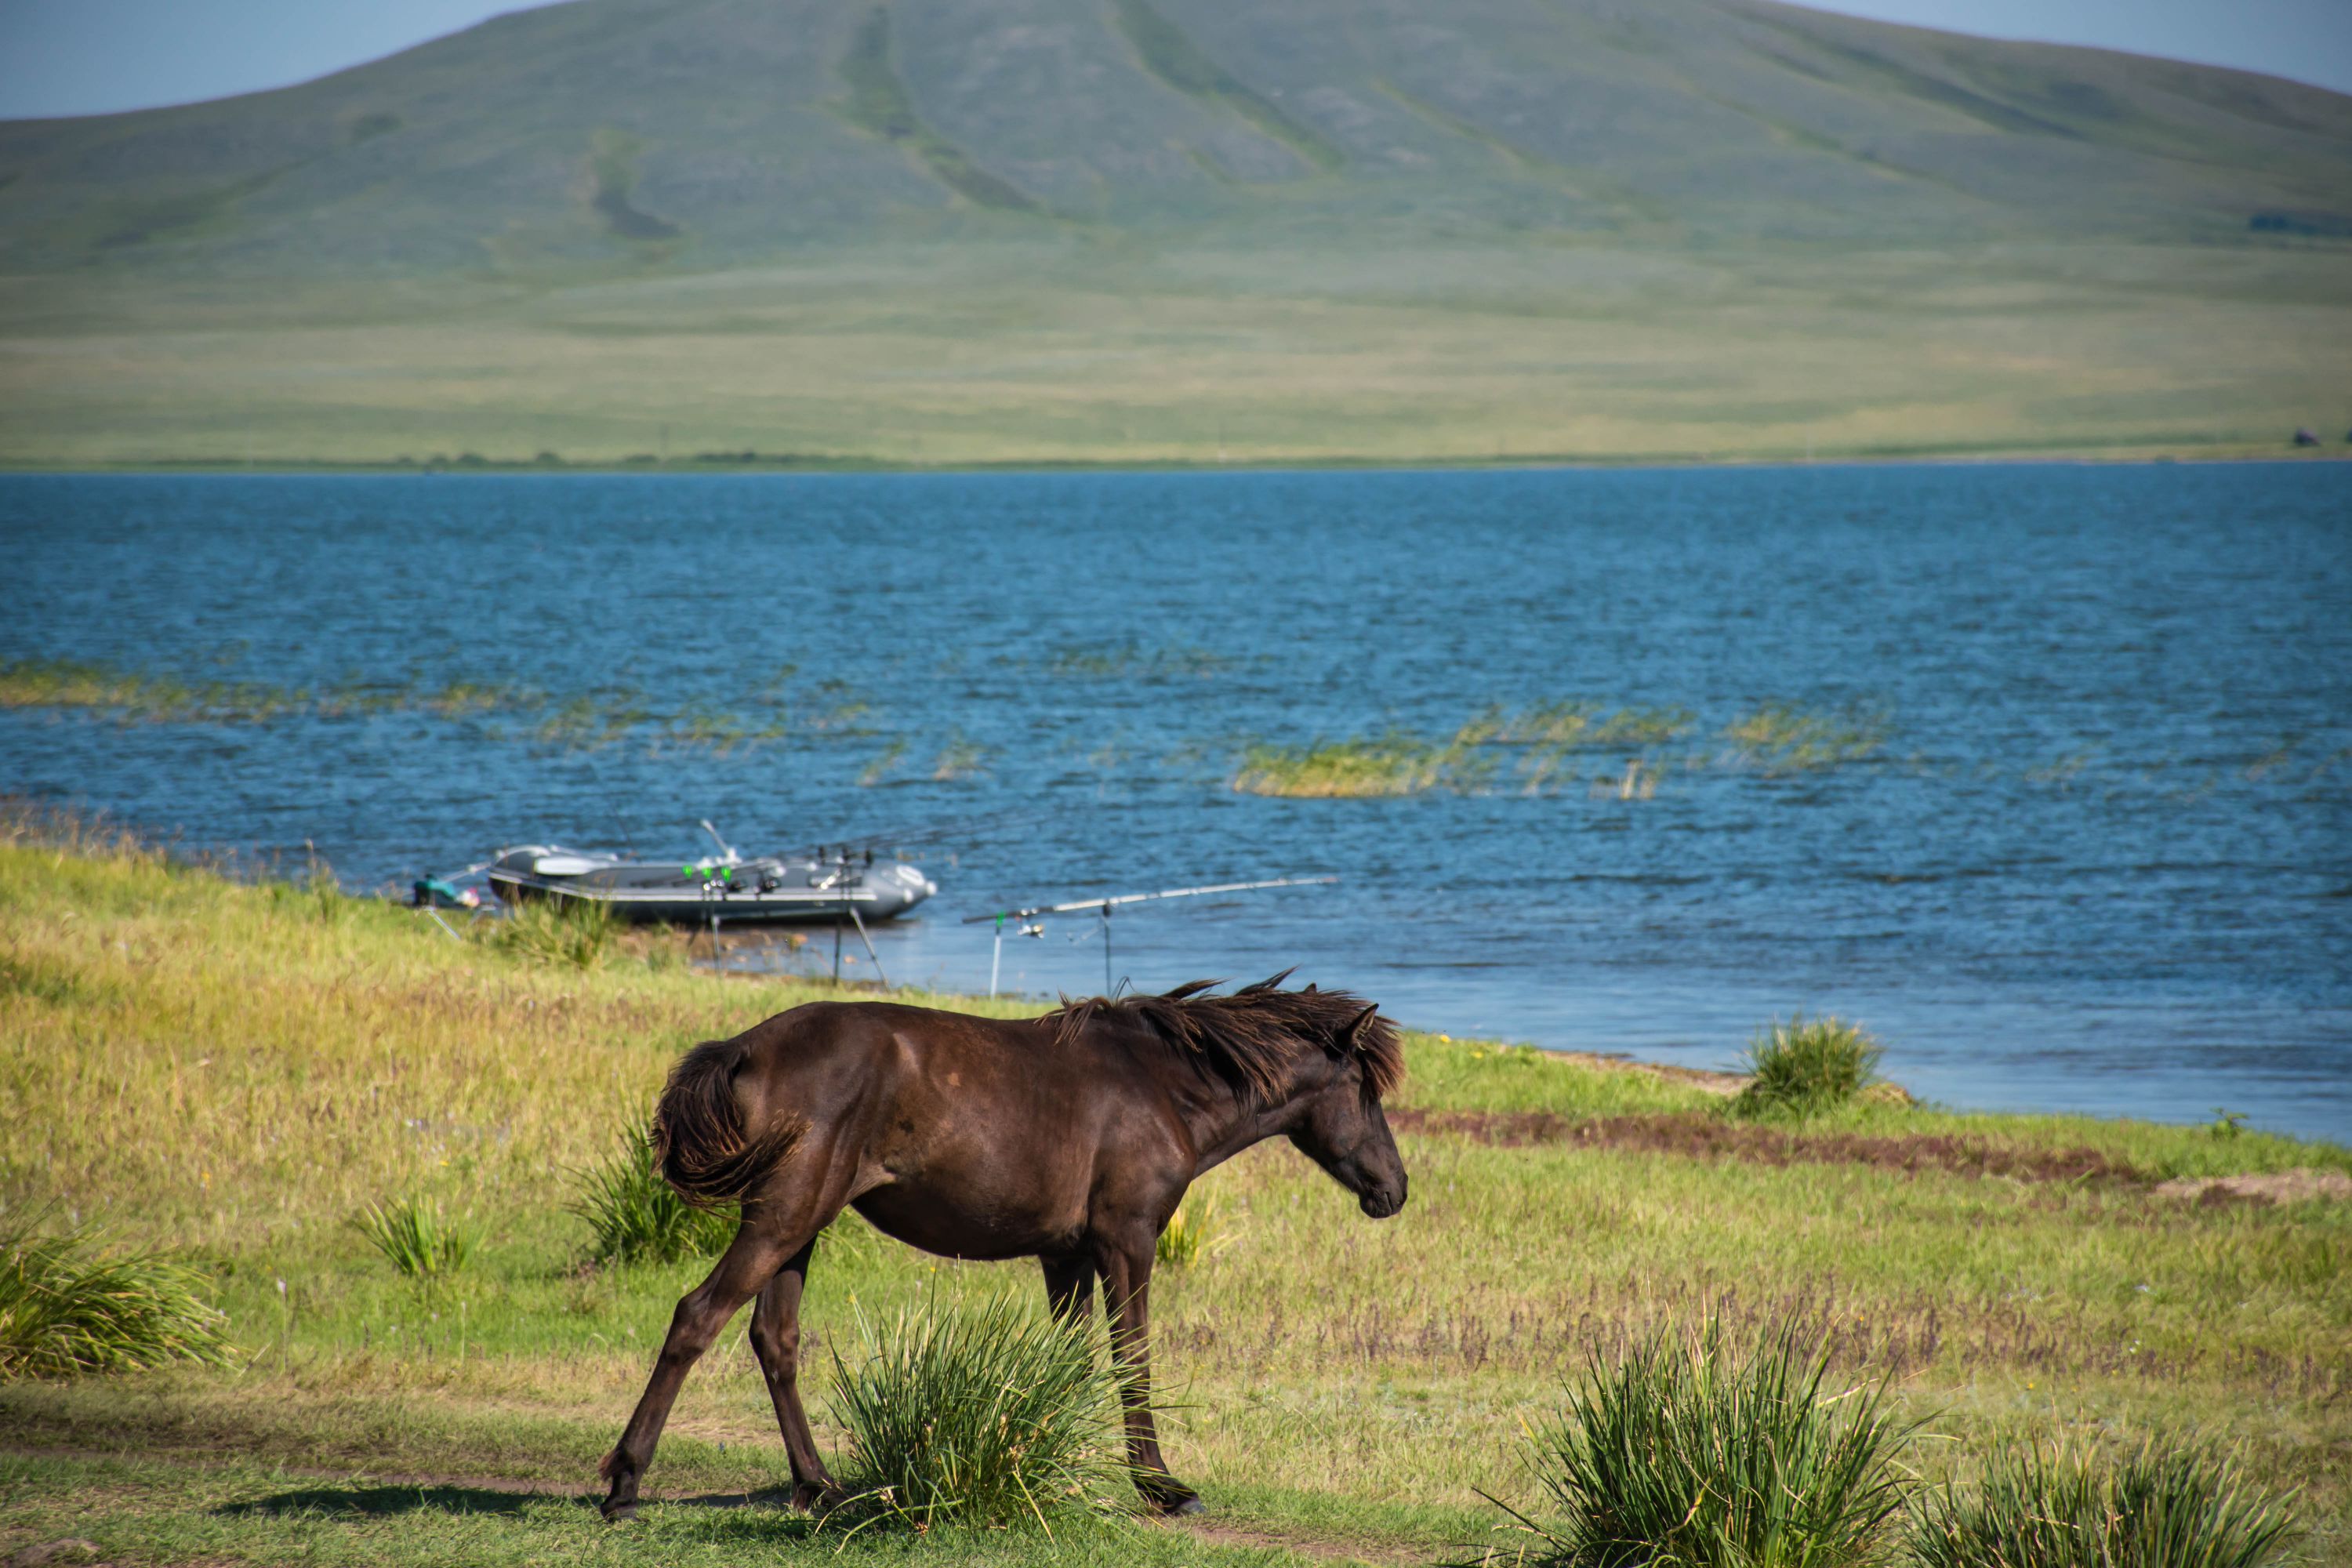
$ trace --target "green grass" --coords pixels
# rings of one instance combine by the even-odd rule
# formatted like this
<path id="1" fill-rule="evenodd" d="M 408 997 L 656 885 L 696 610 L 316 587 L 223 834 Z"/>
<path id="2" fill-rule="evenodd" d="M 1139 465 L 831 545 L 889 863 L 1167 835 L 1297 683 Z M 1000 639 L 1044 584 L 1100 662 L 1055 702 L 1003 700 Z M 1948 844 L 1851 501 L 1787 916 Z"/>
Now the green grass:
<path id="1" fill-rule="evenodd" d="M 1948 1484 L 1922 1500 L 1912 1519 L 1907 1545 L 1917 1568 L 2252 1568 L 2286 1559 L 2296 1529 L 2292 1501 L 2265 1488 L 2236 1458 L 2152 1438 L 2134 1453 L 2105 1462 L 2079 1451 L 2032 1445 L 1993 1458 L 1971 1490 Z"/>
<path id="2" fill-rule="evenodd" d="M 870 133 L 907 146 L 936 178 L 978 206 L 1013 212 L 1035 212 L 1039 205 L 1023 191 L 975 164 L 964 152 L 921 120 L 892 60 L 890 12 L 878 5 L 860 23 L 850 49 L 838 69 L 849 96 L 839 107 L 845 118 Z"/>
<path id="3" fill-rule="evenodd" d="M 228 1359 L 224 1322 L 196 1269 L 153 1253 L 107 1247 L 82 1229 L 44 1233 L 39 1215 L 20 1212 L 0 1218 L 0 1380 L 149 1370 L 180 1360 L 221 1364 Z"/>
<path id="4" fill-rule="evenodd" d="M 2337 206 L 2352 120 L 2342 95 L 2187 65 L 1898 29 L 1804 11 L 1722 16 L 1689 0 L 1636 17 L 1513 0 L 1467 12 L 1367 14 L 1332 0 L 1270 10 L 1159 0 L 1047 4 L 1034 18 L 834 0 L 782 35 L 754 11 L 589 3 L 486 26 L 316 84 L 141 114 L 0 125 L 0 461 L 34 464 L 670 466 L 724 472 L 752 466 L 1784 460 L 2010 451 L 2284 455 L 2298 425 L 2336 436 L 2350 416 L 2335 368 L 2352 348 Z M 1582 120 L 1539 106 L 1608 103 Z"/>
<path id="5" fill-rule="evenodd" d="M 836 1354 L 834 1402 L 851 1442 L 853 1510 L 924 1531 L 941 1522 L 1042 1530 L 1130 1513 L 1136 1505 L 1118 1401 L 1122 1381 L 1108 1361 L 1108 1340 L 1099 1326 L 1061 1323 L 1033 1299 L 1000 1296 L 958 1309 L 930 1300 L 872 1323 L 860 1315 L 855 1352 Z"/>
<path id="6" fill-rule="evenodd" d="M 586 1255 L 592 1262 L 673 1264 L 686 1259 L 718 1257 L 731 1240 L 740 1222 L 733 1213 L 691 1205 L 660 1177 L 649 1140 L 642 1130 L 624 1131 L 608 1157 L 583 1172 L 574 1208 L 589 1227 L 593 1238 Z"/>
<path id="7" fill-rule="evenodd" d="M 1832 1380 L 1826 1341 L 1806 1342 L 1790 1326 L 1769 1326 L 1743 1340 L 1712 1319 L 1695 1328 L 1665 1324 L 1609 1363 L 1595 1362 L 1568 1390 L 1564 1414 L 1531 1436 L 1531 1465 L 1550 1500 L 1544 1515 L 1510 1515 L 1533 1539 L 1533 1551 L 1506 1557 L 1554 1568 L 1855 1568 L 1879 1562 L 1905 1500 L 1903 1458 L 1914 1428 L 1894 1411 L 1885 1382 Z"/>
<path id="8" fill-rule="evenodd" d="M 652 462 L 667 428 L 673 468 L 705 470 L 690 453 L 756 449 L 769 467 L 1790 461 L 1972 455 L 2293 456 L 2288 433 L 2352 421 L 2324 367 L 2352 352 L 2339 258 L 2326 248 L 2012 245 L 1822 253 L 1775 242 L 1662 256 L 1602 237 L 1444 245 L 1416 232 L 1338 253 L 1312 237 L 1250 231 L 1202 237 L 1173 251 L 1062 234 L 940 247 L 886 240 L 842 252 L 792 252 L 757 266 L 417 279 L 390 287 L 298 278 L 267 288 L 94 273 L 0 279 L 0 463 L 55 466 L 371 464 L 421 468 L 467 452 L 531 468 L 551 448 L 577 467 Z"/>
<path id="9" fill-rule="evenodd" d="M 588 971 L 603 964 L 614 948 L 624 923 L 608 903 L 558 896 L 520 900 L 493 925 L 475 928 L 486 940 L 506 952 L 529 961 Z"/>
<path id="10" fill-rule="evenodd" d="M 1758 1035 L 1744 1052 L 1744 1068 L 1750 1079 L 1732 1104 L 1738 1113 L 1751 1116 L 1780 1114 L 1807 1115 L 1849 1103 L 1874 1080 L 1885 1049 L 1878 1041 L 1851 1023 L 1833 1017 L 1806 1020 L 1801 1015 L 1785 1023 L 1775 1021 Z"/>
<path id="11" fill-rule="evenodd" d="M 771 1501 L 730 1510 L 663 1500 L 764 1494 L 787 1478 L 764 1384 L 739 1332 L 722 1340 L 688 1382 L 654 1469 L 646 1533 L 606 1531 L 581 1508 L 698 1259 L 593 1264 L 580 1173 L 612 1156 L 615 1129 L 639 1125 L 677 1051 L 830 991 L 697 972 L 665 946 L 623 941 L 595 970 L 526 962 L 370 900 L 323 919 L 312 894 L 227 881 L 98 831 L 60 845 L 21 826 L 0 837 L 0 1194 L 12 1209 L 99 1222 L 122 1246 L 184 1267 L 226 1316 L 234 1364 L 0 1385 L 12 1454 L 0 1546 L 82 1533 L 125 1560 L 515 1561 L 716 1561 L 807 1539 Z M 1063 1540 L 1072 1561 L 1234 1561 L 1286 1540 L 1383 1560 L 1433 1560 L 1487 1531 L 1482 1489 L 1533 1514 L 1545 1501 L 1515 1459 L 1527 1425 L 1558 1411 L 1561 1378 L 1642 1342 L 1660 1322 L 1714 1315 L 1740 1338 L 1776 1323 L 1825 1334 L 1838 1380 L 1893 1375 L 1890 1408 L 1951 1438 L 1912 1450 L 1927 1481 L 1970 1484 L 1985 1457 L 2063 1435 L 2111 1463 L 2158 1431 L 2235 1449 L 2266 1489 L 2299 1486 L 2315 1562 L 2352 1561 L 2352 1205 L 2187 1204 L 2154 1191 L 2169 1177 L 2352 1167 L 2352 1151 L 2271 1135 L 2074 1117 L 1974 1116 L 1864 1098 L 1800 1121 L 1727 1122 L 1720 1096 L 1667 1076 L 1433 1034 L 1412 1034 L 1398 1118 L 1413 1198 L 1381 1226 L 1278 1141 L 1215 1173 L 1223 1250 L 1154 1281 L 1155 1367 L 1169 1460 L 1242 1540 L 1143 1530 L 1126 1549 Z M 822 1447 L 844 1458 L 830 1351 L 903 1310 L 1043 1294 L 1035 1267 L 929 1259 L 856 1224 L 821 1247 L 808 1281 L 804 1384 Z M 433 1199 L 484 1226 L 473 1261 L 439 1290 L 417 1291 L 344 1222 L 387 1193 Z M 908 1000 L 1014 1017 L 1038 1004 L 914 994 Z M 1020 1554 L 941 1527 L 949 1561 Z M 509 1498 L 490 1482 L 553 1488 L 562 1498 Z"/>
<path id="12" fill-rule="evenodd" d="M 1196 1184 L 1186 1195 L 1155 1242 L 1155 1258 L 1160 1267 L 1186 1270 L 1213 1257 L 1232 1243 L 1232 1235 L 1221 1227 L 1221 1208 L 1213 1187 Z"/>
<path id="13" fill-rule="evenodd" d="M 385 1204 L 368 1204 L 352 1221 L 353 1226 L 401 1276 L 422 1286 L 434 1287 L 446 1283 L 465 1268 L 480 1243 L 480 1228 L 467 1218 L 446 1214 L 436 1199 L 406 1198 Z"/>
<path id="14" fill-rule="evenodd" d="M 1343 150 L 1239 80 L 1204 54 L 1181 30 L 1144 0 L 1116 0 L 1114 14 L 1119 26 L 1150 72 L 1173 89 L 1235 112 L 1295 153 L 1308 166 L 1327 171 L 1339 168 L 1346 161 Z"/>

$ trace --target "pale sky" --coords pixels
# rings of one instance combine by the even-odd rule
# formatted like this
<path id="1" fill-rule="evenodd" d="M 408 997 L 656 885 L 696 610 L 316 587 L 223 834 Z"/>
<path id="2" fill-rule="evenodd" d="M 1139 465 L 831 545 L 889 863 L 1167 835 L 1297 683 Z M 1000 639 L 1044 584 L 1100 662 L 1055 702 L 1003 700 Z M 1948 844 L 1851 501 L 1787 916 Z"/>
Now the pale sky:
<path id="1" fill-rule="evenodd" d="M 524 6 L 482 0 L 0 0 L 0 119 L 95 113 L 201 100 L 292 84 L 370 60 Z M 1822 8 L 1990 37 L 2090 45 L 2262 71 L 2352 93 L 2352 0 L 1841 0 Z"/>

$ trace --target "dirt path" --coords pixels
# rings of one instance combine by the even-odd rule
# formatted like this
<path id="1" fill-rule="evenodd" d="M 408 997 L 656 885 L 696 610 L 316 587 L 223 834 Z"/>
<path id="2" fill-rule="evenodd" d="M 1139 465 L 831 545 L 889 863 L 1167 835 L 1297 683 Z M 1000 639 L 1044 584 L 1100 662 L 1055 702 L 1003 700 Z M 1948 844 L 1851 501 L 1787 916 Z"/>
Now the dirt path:
<path id="1" fill-rule="evenodd" d="M 2152 1177 L 2095 1149 L 2021 1149 L 1944 1133 L 1883 1136 L 1844 1132 L 1809 1134 L 1767 1125 L 1732 1121 L 1696 1111 L 1574 1119 L 1552 1112 L 1428 1111 L 1402 1107 L 1388 1113 L 1391 1124 L 1397 1131 L 1452 1134 L 1498 1146 L 1563 1143 L 1658 1152 L 1707 1159 L 1733 1158 L 1771 1165 L 1808 1163 L 1861 1163 L 1904 1172 L 1926 1171 L 2024 1180 L 2151 1184 Z"/>
<path id="2" fill-rule="evenodd" d="M 1402 1106 L 1387 1112 L 1391 1127 L 1399 1133 L 1460 1137 L 1501 1147 L 1561 1143 L 1662 1152 L 1707 1160 L 1734 1159 L 1779 1167 L 1801 1163 L 1853 1163 L 1906 1173 L 1932 1173 L 2040 1184 L 2059 1183 L 2138 1190 L 2158 1197 L 2210 1205 L 2231 1203 L 2263 1205 L 2352 1199 L 2352 1174 L 2302 1166 L 2284 1173 L 2159 1179 L 2157 1174 L 2089 1147 L 2025 1148 L 1945 1132 L 1877 1135 L 1837 1131 L 1809 1133 L 1689 1111 L 1578 1119 L 1549 1111 L 1431 1110 Z"/>
<path id="3" fill-rule="evenodd" d="M 274 1471 L 286 1479 L 348 1488 L 355 1496 L 395 1489 L 474 1493 L 573 1501 L 583 1508 L 594 1507 L 602 1489 L 599 1485 L 480 1474 L 437 1474 L 400 1471 L 357 1471 L 280 1465 Z M 1428 1554 L 1367 1543 L 1287 1533 L 1258 1526 L 1226 1522 L 1210 1513 L 1159 1522 L 1158 1528 L 1181 1531 L 1212 1544 L 1240 1549 L 1286 1551 L 1320 1561 L 1371 1563 L 1385 1568 L 1404 1568 L 1428 1562 Z M 0 1444 L 0 1454 L 7 1457 L 161 1462 L 209 1474 L 238 1468 L 236 1462 L 189 1450 L 117 1450 Z M 783 1511 L 791 1506 L 788 1489 L 680 1494 L 648 1488 L 643 1501 L 650 1505 L 723 1509 L 762 1507 Z M 302 1508 L 317 1508 L 319 1499 L 304 1498 Z"/>

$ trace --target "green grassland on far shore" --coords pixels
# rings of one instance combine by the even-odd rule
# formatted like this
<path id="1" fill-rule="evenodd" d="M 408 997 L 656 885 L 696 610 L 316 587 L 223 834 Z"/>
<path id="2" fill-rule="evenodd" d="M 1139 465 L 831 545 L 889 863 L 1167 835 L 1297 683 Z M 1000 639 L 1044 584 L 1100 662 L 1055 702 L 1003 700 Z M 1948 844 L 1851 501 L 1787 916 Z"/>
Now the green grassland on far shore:
<path id="1" fill-rule="evenodd" d="M 793 1549 L 950 1561 L 1281 1562 L 1297 1553 L 1426 1563 L 1487 1539 L 1497 1516 L 1479 1492 L 1529 1505 L 1521 1433 L 1559 1410 L 1560 1377 L 1664 1318 L 1714 1312 L 1736 1329 L 1790 1320 L 1828 1337 L 1841 1370 L 1890 1375 L 1902 1410 L 1927 1423 L 1907 1462 L 1932 1479 L 2032 1437 L 2124 1453 L 2149 1435 L 2236 1447 L 2268 1486 L 2301 1489 L 2307 1559 L 2352 1563 L 2352 1203 L 2184 1198 L 2158 1190 L 2174 1178 L 2352 1170 L 2352 1150 L 2266 1135 L 2083 1118 L 1969 1115 L 1876 1099 L 1801 1123 L 1735 1123 L 1707 1088 L 1662 1074 L 1414 1032 L 1394 1113 L 1413 1189 L 1403 1215 L 1379 1225 L 1286 1145 L 1264 1146 L 1208 1176 L 1223 1243 L 1155 1283 L 1157 1362 L 1171 1462 L 1207 1496 L 1219 1533 L 1139 1526 L 1046 1542 L 997 1535 L 819 1542 L 768 1494 L 787 1474 L 763 1386 L 738 1331 L 695 1372 L 654 1467 L 643 1524 L 609 1530 L 583 1504 L 694 1265 L 589 1267 L 579 1176 L 643 1116 L 677 1050 L 830 991 L 710 975 L 664 940 L 632 938 L 591 968 L 540 963 L 382 903 L 280 884 L 240 884 L 123 844 L 48 842 L 18 831 L 0 857 L 0 1210 L 163 1251 L 197 1269 L 229 1318 L 231 1366 L 0 1385 L 0 1551 L 85 1536 L 111 1562 L 728 1562 Z M 822 1255 L 809 1283 L 810 1400 L 821 1445 L 838 1452 L 828 1346 L 853 1344 L 853 1315 L 1036 1288 L 1032 1267 L 951 1263 L 869 1237 Z M 351 1223 L 369 1204 L 425 1198 L 480 1230 L 472 1260 L 430 1290 L 403 1280 Z M 1033 1004 L 911 994 L 907 1000 L 1011 1016 Z"/>
<path id="2" fill-rule="evenodd" d="M 754 468 L 1683 463 L 2008 456 L 2288 456 L 2302 426 L 2340 454 L 2352 415 L 2336 367 L 2352 351 L 2341 247 L 2083 246 L 1832 251 L 1772 245 L 1658 255 L 1579 243 L 1377 246 L 1346 256 L 1244 238 L 1168 255 L 1131 242 L 1066 239 L 812 252 L 755 268 L 264 282 L 106 273 L 0 277 L 0 465 L 53 467 L 506 468 L 734 471 Z"/>

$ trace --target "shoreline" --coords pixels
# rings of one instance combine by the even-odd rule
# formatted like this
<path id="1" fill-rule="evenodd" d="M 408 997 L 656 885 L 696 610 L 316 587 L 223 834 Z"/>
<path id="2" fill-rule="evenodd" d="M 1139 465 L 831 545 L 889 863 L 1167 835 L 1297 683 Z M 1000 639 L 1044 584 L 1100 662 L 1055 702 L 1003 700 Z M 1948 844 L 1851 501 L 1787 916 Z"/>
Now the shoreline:
<path id="1" fill-rule="evenodd" d="M 1811 455 L 1532 454 L 1489 458 L 1278 457 L 1229 459 L 1026 458 L 929 464 L 851 455 L 728 461 L 542 461 L 524 459 L 444 462 L 324 458 L 178 458 L 84 462 L 0 458 L 0 478 L 131 476 L 319 477 L 699 477 L 913 475 L 1005 477 L 1101 474 L 1459 473 L 1581 471 L 1674 471 L 2000 466 L 2074 467 L 2352 462 L 2352 442 L 2310 448 L 2232 443 L 2206 447 L 1916 448 Z"/>

